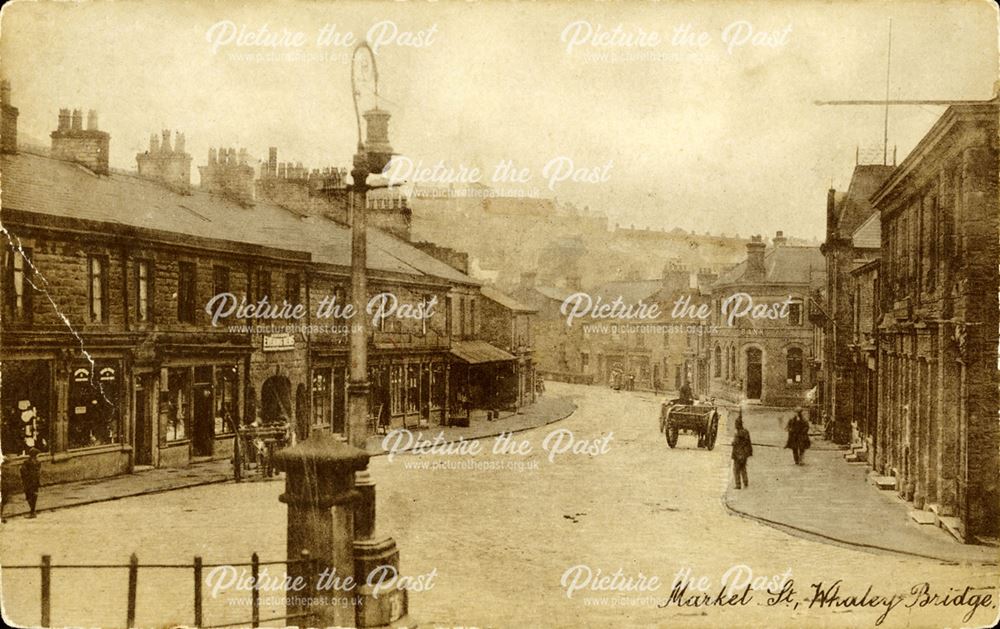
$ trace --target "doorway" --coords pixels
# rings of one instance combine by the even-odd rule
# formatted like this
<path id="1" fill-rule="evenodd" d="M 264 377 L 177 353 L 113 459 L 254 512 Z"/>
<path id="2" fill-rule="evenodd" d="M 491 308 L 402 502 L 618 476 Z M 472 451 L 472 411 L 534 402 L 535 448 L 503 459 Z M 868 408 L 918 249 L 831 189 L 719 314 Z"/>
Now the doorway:
<path id="1" fill-rule="evenodd" d="M 746 398 L 756 400 L 761 399 L 762 391 L 762 353 L 760 349 L 753 347 L 747 349 L 746 354 L 746 372 L 747 376 L 746 383 Z"/>
<path id="2" fill-rule="evenodd" d="M 136 466 L 153 466 L 153 428 L 151 420 L 152 414 L 152 394 L 154 389 L 151 385 L 151 377 L 148 373 L 136 377 L 135 384 L 135 422 L 134 453 Z"/>
<path id="3" fill-rule="evenodd" d="M 193 404 L 193 433 L 192 438 L 193 455 L 197 457 L 211 456 L 213 448 L 214 424 L 212 376 L 212 366 L 199 366 L 194 369 L 195 375 L 195 381 L 192 388 Z"/>

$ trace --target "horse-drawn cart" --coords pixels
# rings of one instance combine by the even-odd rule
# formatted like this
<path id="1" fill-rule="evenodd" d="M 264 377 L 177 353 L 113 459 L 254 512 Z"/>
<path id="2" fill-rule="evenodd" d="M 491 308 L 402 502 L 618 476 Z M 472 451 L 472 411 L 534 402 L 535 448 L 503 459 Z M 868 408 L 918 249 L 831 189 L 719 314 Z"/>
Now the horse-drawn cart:
<path id="1" fill-rule="evenodd" d="M 718 432 L 719 415 L 714 404 L 697 403 L 693 404 L 680 404 L 675 401 L 667 401 L 661 405 L 660 430 L 665 436 L 668 445 L 672 448 L 676 446 L 679 434 L 683 432 L 696 435 L 698 439 L 698 447 L 713 450 Z"/>

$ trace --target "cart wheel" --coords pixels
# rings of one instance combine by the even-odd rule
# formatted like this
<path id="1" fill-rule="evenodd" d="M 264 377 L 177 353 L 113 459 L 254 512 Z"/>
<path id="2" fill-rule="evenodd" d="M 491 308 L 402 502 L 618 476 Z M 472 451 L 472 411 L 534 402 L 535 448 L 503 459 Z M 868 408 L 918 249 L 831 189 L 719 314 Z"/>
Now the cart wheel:
<path id="1" fill-rule="evenodd" d="M 718 429 L 718 413 L 714 411 L 706 436 L 705 443 L 707 450 L 713 450 L 716 442 Z"/>
<path id="2" fill-rule="evenodd" d="M 677 443 L 679 431 L 676 425 L 668 424 L 666 432 L 666 439 L 669 447 L 674 448 Z"/>

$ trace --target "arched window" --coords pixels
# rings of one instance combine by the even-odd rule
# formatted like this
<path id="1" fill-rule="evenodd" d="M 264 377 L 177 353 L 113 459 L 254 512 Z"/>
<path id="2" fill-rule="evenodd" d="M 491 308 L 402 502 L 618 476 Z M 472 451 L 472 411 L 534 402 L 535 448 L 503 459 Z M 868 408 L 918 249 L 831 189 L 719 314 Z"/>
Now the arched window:
<path id="1" fill-rule="evenodd" d="M 789 384 L 802 382 L 803 364 L 803 353 L 801 348 L 792 347 L 787 350 L 786 360 L 787 370 L 787 381 Z"/>
<path id="2" fill-rule="evenodd" d="M 722 357 L 720 345 L 716 345 L 714 351 L 714 377 L 721 377 L 722 371 Z"/>

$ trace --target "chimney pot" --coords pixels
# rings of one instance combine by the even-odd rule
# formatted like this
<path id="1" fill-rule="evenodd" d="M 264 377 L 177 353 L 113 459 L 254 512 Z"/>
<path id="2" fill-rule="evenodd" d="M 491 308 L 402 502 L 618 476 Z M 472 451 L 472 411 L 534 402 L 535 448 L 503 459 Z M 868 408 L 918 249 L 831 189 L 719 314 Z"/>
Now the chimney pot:
<path id="1" fill-rule="evenodd" d="M 88 111 L 87 124 L 87 131 L 98 131 L 98 115 L 96 110 L 92 109 Z"/>
<path id="2" fill-rule="evenodd" d="M 69 108 L 63 108 L 59 110 L 58 125 L 58 131 L 68 131 L 70 128 L 70 124 L 71 116 Z"/>
<path id="3" fill-rule="evenodd" d="M 82 131 L 82 113 L 80 109 L 74 109 L 71 116 L 71 129 L 74 131 Z"/>

